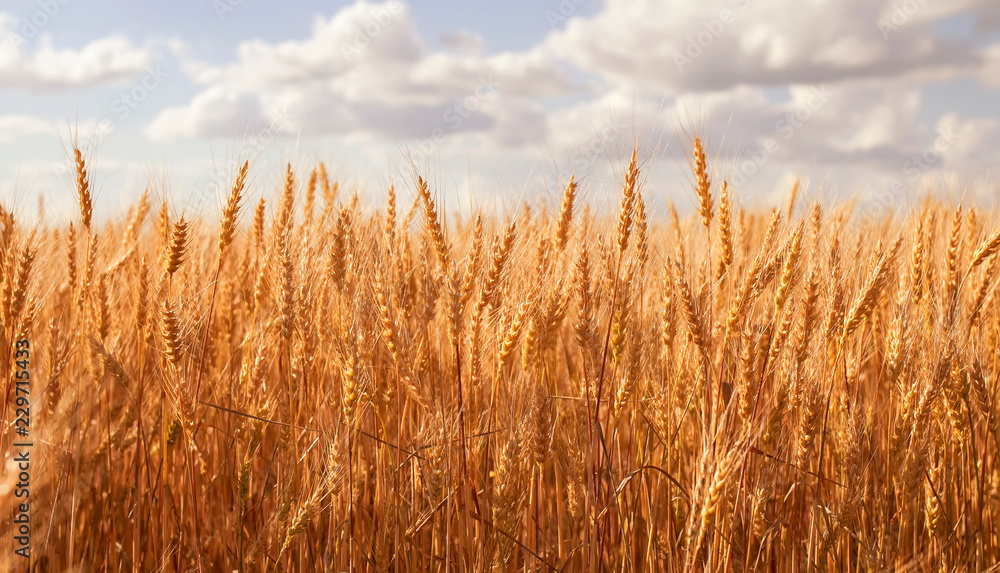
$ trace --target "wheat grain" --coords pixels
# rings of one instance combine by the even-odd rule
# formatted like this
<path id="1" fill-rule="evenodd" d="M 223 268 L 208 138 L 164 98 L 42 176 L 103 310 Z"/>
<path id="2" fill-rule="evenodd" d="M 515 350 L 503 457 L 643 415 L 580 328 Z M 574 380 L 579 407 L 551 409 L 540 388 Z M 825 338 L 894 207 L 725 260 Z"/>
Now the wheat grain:
<path id="1" fill-rule="evenodd" d="M 79 148 L 74 147 L 74 153 L 76 176 L 76 184 L 77 198 L 82 220 L 84 227 L 88 233 L 91 231 L 91 224 L 93 212 L 93 208 L 89 177 L 86 168 L 85 161 Z"/>
<path id="2" fill-rule="evenodd" d="M 713 217 L 713 201 L 711 195 L 711 183 L 707 171 L 707 162 L 703 147 L 700 138 L 696 137 L 694 141 L 693 158 L 693 164 L 695 176 L 695 190 L 699 203 L 699 211 L 704 227 L 709 230 L 712 217 Z"/>
<path id="3" fill-rule="evenodd" d="M 577 184 L 572 176 L 565 189 L 561 202 L 560 211 L 560 216 L 556 228 L 554 239 L 557 253 L 561 253 L 565 249 L 570 233 L 570 227 L 574 213 L 574 206 L 577 190 Z"/>
<path id="4" fill-rule="evenodd" d="M 232 187 L 225 206 L 223 210 L 223 217 L 220 232 L 219 247 L 220 253 L 223 253 L 232 242 L 235 234 L 238 214 L 241 206 L 246 179 L 249 166 L 249 160 L 243 164 L 238 173 L 237 177 Z"/>
<path id="5" fill-rule="evenodd" d="M 791 191 L 786 209 L 740 208 L 722 175 L 715 198 L 703 147 L 694 161 L 693 213 L 656 207 L 663 189 L 645 189 L 633 151 L 609 213 L 583 202 L 582 181 L 569 179 L 557 210 L 527 202 L 509 215 L 498 209 L 448 217 L 421 176 L 406 214 L 397 213 L 397 189 L 382 188 L 384 203 L 369 200 L 362 184 L 342 202 L 322 162 L 302 182 L 305 203 L 298 210 L 295 174 L 287 165 L 244 222 L 239 213 L 250 195 L 252 162 L 239 164 L 217 219 L 171 212 L 164 200 L 150 230 L 144 227 L 156 185 L 142 186 L 120 219 L 27 224 L 16 210 L 0 207 L 0 342 L 6 346 L 12 401 L 17 401 L 18 340 L 31 341 L 33 435 L 45 445 L 32 469 L 32 507 L 48 524 L 33 549 L 51 570 L 128 567 L 137 570 L 215 570 L 232 561 L 249 571 L 350 569 L 595 570 L 737 571 L 930 569 L 987 570 L 997 563 L 1000 424 L 996 403 L 1000 309 L 996 209 L 948 206 L 930 198 L 912 218 L 856 217 L 844 203 L 802 214 Z M 86 162 L 75 175 L 77 205 L 94 187 Z M 909 258 L 896 265 L 904 235 Z M 95 544 L 97 532 L 122 543 Z"/>

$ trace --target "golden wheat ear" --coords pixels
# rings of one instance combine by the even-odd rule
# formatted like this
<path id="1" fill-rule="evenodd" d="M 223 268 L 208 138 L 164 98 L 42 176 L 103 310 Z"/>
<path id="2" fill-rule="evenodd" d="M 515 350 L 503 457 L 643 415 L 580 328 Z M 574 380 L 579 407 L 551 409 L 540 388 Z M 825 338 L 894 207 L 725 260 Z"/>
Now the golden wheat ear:
<path id="1" fill-rule="evenodd" d="M 76 177 L 76 189 L 79 208 L 84 227 L 89 234 L 90 231 L 93 212 L 92 196 L 90 190 L 90 183 L 84 159 L 79 148 L 74 147 L 74 153 Z"/>
<path id="2" fill-rule="evenodd" d="M 711 181 L 708 175 L 707 160 L 700 138 L 696 137 L 694 141 L 693 152 L 693 166 L 695 177 L 695 190 L 698 201 L 698 207 L 702 222 L 707 231 L 710 229 L 711 221 L 713 217 L 713 201 L 711 195 Z"/>
<path id="3" fill-rule="evenodd" d="M 237 221 L 242 202 L 249 165 L 249 160 L 243 164 L 240 170 L 227 198 L 226 204 L 223 210 L 219 242 L 220 258 L 235 237 Z"/>

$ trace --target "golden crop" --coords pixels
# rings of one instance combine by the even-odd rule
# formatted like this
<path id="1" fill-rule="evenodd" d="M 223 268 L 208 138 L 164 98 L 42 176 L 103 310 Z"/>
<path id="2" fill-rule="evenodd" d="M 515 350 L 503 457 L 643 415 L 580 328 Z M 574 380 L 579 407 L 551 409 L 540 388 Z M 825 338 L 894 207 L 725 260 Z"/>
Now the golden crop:
<path id="1" fill-rule="evenodd" d="M 185 218 L 143 197 L 124 220 L 96 226 L 85 159 L 75 153 L 80 219 L 61 227 L 25 225 L 6 209 L 0 214 L 1 366 L 7 375 L 3 450 L 17 440 L 12 424 L 15 340 L 30 339 L 33 454 L 31 493 L 32 561 L 38 571 L 704 571 L 980 571 L 1000 562 L 1000 410 L 997 406 L 1000 312 L 995 280 L 1000 242 L 996 213 L 927 201 L 908 217 L 858 222 L 848 206 L 828 211 L 790 199 L 784 211 L 744 211 L 725 181 L 713 181 L 701 142 L 694 141 L 695 216 L 660 222 L 646 215 L 647 189 L 634 153 L 625 170 L 618 213 L 597 217 L 579 203 L 577 182 L 569 181 L 557 212 L 526 208 L 511 218 L 483 213 L 450 225 L 425 179 L 407 184 L 405 205 L 390 187 L 382 210 L 367 210 L 330 180 L 322 163 L 308 175 L 288 169 L 274 204 L 249 204 L 248 164 L 237 170 L 219 222 Z M 0 485 L 4 547 L 12 543 L 16 470 L 8 460 Z M 28 564 L 9 549 L 0 558 L 13 572 Z"/>

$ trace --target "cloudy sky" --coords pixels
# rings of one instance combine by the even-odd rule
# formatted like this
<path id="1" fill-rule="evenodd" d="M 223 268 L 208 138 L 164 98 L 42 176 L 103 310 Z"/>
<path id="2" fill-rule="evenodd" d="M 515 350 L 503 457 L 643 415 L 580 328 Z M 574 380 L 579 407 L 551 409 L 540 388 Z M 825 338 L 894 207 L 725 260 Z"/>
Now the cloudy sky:
<path id="1" fill-rule="evenodd" d="M 149 186 L 179 208 L 202 212 L 215 207 L 218 180 L 224 181 L 238 158 L 254 158 L 255 180 L 262 189 L 276 184 L 284 160 L 302 168 L 323 159 L 339 179 L 366 192 L 391 183 L 407 186 L 415 166 L 435 182 L 454 210 L 553 195 L 572 173 L 584 181 L 591 201 L 605 202 L 634 143 L 639 145 L 651 203 L 689 205 L 691 179 L 686 170 L 691 135 L 705 137 L 717 180 L 730 179 L 744 205 L 779 200 L 796 176 L 819 198 L 851 196 L 870 208 L 898 208 L 930 185 L 985 202 L 997 201 L 996 168 L 1000 154 L 1000 3 L 995 0 L 424 0 L 418 2 L 211 0 L 130 3 L 124 0 L 5 0 L 0 6 L 0 198 L 33 213 L 40 192 L 50 213 L 73 211 L 67 158 L 75 137 L 92 158 L 99 205 L 110 213 Z"/>

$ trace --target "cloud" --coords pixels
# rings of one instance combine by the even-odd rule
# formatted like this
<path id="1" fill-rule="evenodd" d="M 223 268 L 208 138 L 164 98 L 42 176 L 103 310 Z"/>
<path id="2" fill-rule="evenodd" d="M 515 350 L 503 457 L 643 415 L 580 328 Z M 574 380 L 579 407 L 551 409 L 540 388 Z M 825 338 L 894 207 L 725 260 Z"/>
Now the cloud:
<path id="1" fill-rule="evenodd" d="M 977 28 L 981 31 L 990 31 L 1000 28 L 1000 4 L 993 3 L 984 7 L 977 23 Z"/>
<path id="2" fill-rule="evenodd" d="M 936 131 L 947 139 L 950 143 L 944 156 L 947 166 L 957 171 L 966 170 L 982 164 L 996 164 L 1000 159 L 1000 121 L 994 118 L 975 118 L 963 117 L 959 112 L 951 112 L 941 117 L 936 124 Z"/>
<path id="3" fill-rule="evenodd" d="M 706 141 L 715 180 L 727 179 L 735 191 L 746 197 L 775 197 L 788 191 L 785 185 L 776 191 L 775 183 L 801 177 L 807 181 L 824 181 L 832 191 L 877 186 L 898 176 L 907 160 L 935 143 L 941 125 L 923 125 L 919 118 L 923 104 L 922 89 L 902 83 L 866 79 L 827 85 L 791 85 L 782 98 L 760 87 L 742 86 L 711 92 L 687 92 L 672 96 L 620 88 L 593 99 L 547 113 L 548 153 L 555 165 L 557 178 L 603 176 L 611 158 L 625 157 L 636 143 L 644 157 L 655 159 L 687 192 L 687 163 L 692 135 L 698 134 Z M 970 158 L 962 164 L 973 171 L 987 163 L 983 156 Z M 927 168 L 930 175 L 952 167 L 950 162 L 937 162 Z M 992 120 L 971 123 L 991 134 Z M 657 193 L 675 193 L 677 186 L 658 186 Z M 991 140 L 984 140 L 986 148 L 997 149 Z"/>
<path id="4" fill-rule="evenodd" d="M 32 92 L 49 91 L 62 91 L 128 81 L 142 72 L 151 63 L 152 55 L 148 49 L 136 47 L 126 38 L 116 35 L 94 40 L 77 50 L 56 48 L 48 34 L 36 32 L 38 39 L 29 42 L 13 17 L 0 12 L 0 87 Z"/>
<path id="5" fill-rule="evenodd" d="M 244 131 L 250 127 L 261 124 L 264 120 L 258 100 L 250 95 L 229 91 L 220 86 L 214 86 L 198 94 L 186 105 L 164 109 L 144 130 L 152 139 L 161 140 L 199 136 L 231 137 L 237 135 L 234 128 Z"/>
<path id="6" fill-rule="evenodd" d="M 987 85 L 995 88 L 1000 86 L 1000 43 L 988 47 L 985 51 L 985 64 L 980 76 L 983 82 Z"/>
<path id="7" fill-rule="evenodd" d="M 544 44 L 551 53 L 605 79 L 610 85 L 638 85 L 674 93 L 699 90 L 722 90 L 741 84 L 767 86 L 899 77 L 914 73 L 951 74 L 980 65 L 981 55 L 972 42 L 949 41 L 935 36 L 931 27 L 935 20 L 956 13 L 915 2 L 916 10 L 904 13 L 899 25 L 888 19 L 895 8 L 889 0 L 845 0 L 838 2 L 789 2 L 782 0 L 734 0 L 718 3 L 694 3 L 683 0 L 609 0 L 603 10 L 591 18 L 570 18 L 564 30 L 552 33 Z M 891 29 L 886 30 L 879 22 L 887 22 Z M 985 1 L 964 4 L 987 5 Z"/>
<path id="8" fill-rule="evenodd" d="M 978 78 L 986 91 L 1000 84 L 1000 44 L 990 45 L 984 32 L 1000 21 L 1000 10 L 987 0 L 923 3 L 912 0 L 818 0 L 801 4 L 782 0 L 730 0 L 701 4 L 680 0 L 608 0 L 593 16 L 574 16 L 531 49 L 488 54 L 482 38 L 468 31 L 439 37 L 443 50 L 433 49 L 422 38 L 406 3 L 357 1 L 328 17 L 317 17 L 307 37 L 279 42 L 253 40 L 240 43 L 229 63 L 204 63 L 186 44 L 172 43 L 185 74 L 200 88 L 189 100 L 163 110 L 144 130 L 150 138 L 163 141 L 203 137 L 231 137 L 267 130 L 315 138 L 334 136 L 363 150 L 396 141 L 421 158 L 455 156 L 500 157 L 522 166 L 541 153 L 554 163 L 560 179 L 607 172 L 608 158 L 620 157 L 638 142 L 644 152 L 684 170 L 692 134 L 707 138 L 718 179 L 730 178 L 733 188 L 763 196 L 796 176 L 842 189 L 876 188 L 901 177 L 906 162 L 935 144 L 945 127 L 962 132 L 961 141 L 920 174 L 934 177 L 960 164 L 971 170 L 997 159 L 967 146 L 998 147 L 996 121 L 982 118 L 925 116 L 924 86 L 957 78 Z"/>
<path id="9" fill-rule="evenodd" d="M 485 41 L 482 36 L 473 32 L 466 30 L 460 30 L 453 33 L 443 33 L 438 36 L 439 42 L 445 47 L 451 50 L 464 54 L 474 56 L 479 56 L 483 54 L 485 50 Z"/>
<path id="10" fill-rule="evenodd" d="M 329 18 L 317 17 L 309 38 L 275 43 L 255 40 L 239 44 L 235 62 L 219 66 L 198 62 L 180 45 L 174 50 L 183 60 L 183 70 L 197 83 L 207 86 L 186 104 L 165 110 L 147 126 L 146 134 L 160 140 L 238 133 L 244 131 L 247 123 L 278 114 L 290 117 L 289 130 L 308 135 L 349 135 L 415 138 L 426 137 L 440 129 L 447 133 L 485 131 L 497 125 L 501 130 L 493 139 L 498 142 L 519 141 L 508 129 L 532 110 L 531 98 L 569 93 L 577 88 L 555 62 L 540 52 L 504 53 L 486 56 L 472 49 L 475 39 L 466 35 L 460 38 L 467 49 L 458 53 L 430 51 L 418 33 L 408 5 L 395 1 L 372 3 L 359 0 Z M 238 112 L 224 109 L 238 103 Z M 461 121 L 453 121 L 454 113 L 461 115 Z"/>
<path id="11" fill-rule="evenodd" d="M 55 126 L 51 123 L 35 117 L 24 115 L 4 115 L 0 117 L 0 143 L 6 143 L 18 140 L 23 137 L 47 134 L 55 132 Z"/>

